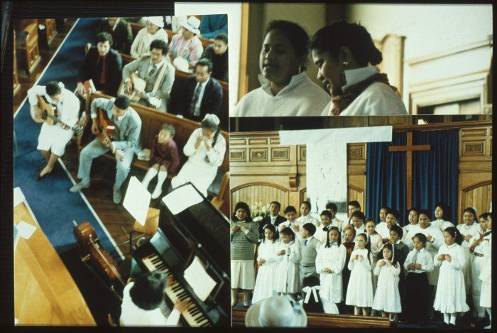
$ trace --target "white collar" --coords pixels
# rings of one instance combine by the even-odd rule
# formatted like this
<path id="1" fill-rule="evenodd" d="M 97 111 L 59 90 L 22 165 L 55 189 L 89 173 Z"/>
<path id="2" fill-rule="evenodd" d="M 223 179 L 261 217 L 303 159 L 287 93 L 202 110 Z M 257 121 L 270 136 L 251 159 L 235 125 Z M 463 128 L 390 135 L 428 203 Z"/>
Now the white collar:
<path id="1" fill-rule="evenodd" d="M 272 97 L 276 97 L 284 93 L 289 90 L 291 90 L 300 84 L 307 79 L 307 75 L 305 71 L 302 71 L 304 72 L 292 76 L 292 77 L 289 83 L 284 87 L 275 95 L 272 93 L 269 81 L 263 78 L 260 78 L 260 81 L 262 81 L 262 88 L 266 93 Z"/>
<path id="2" fill-rule="evenodd" d="M 161 61 L 159 63 L 155 64 L 152 61 L 152 59 L 150 59 L 150 65 L 153 66 L 157 66 L 155 67 L 159 68 L 164 64 L 165 60 L 165 56 L 163 56 Z"/>
<path id="3" fill-rule="evenodd" d="M 354 69 L 344 71 L 346 82 L 346 83 L 342 88 L 342 90 L 345 90 L 351 86 L 357 83 L 365 80 L 371 76 L 380 72 L 379 71 L 375 66 L 365 66 L 367 67 L 362 67 Z"/>
<path id="4" fill-rule="evenodd" d="M 457 245 L 458 245 L 455 241 L 453 244 L 449 245 L 446 244 L 446 245 L 448 248 L 452 248 L 456 246 Z"/>

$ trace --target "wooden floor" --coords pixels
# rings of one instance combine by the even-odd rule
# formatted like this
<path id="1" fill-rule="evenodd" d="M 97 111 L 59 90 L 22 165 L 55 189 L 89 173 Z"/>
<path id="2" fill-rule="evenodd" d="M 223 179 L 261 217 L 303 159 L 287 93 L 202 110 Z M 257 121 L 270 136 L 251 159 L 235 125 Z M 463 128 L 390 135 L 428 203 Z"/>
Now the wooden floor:
<path id="1" fill-rule="evenodd" d="M 115 163 L 104 158 L 99 158 L 94 163 L 92 170 L 92 187 L 83 191 L 90 204 L 124 255 L 129 259 L 129 233 L 132 229 L 134 221 L 128 212 L 120 205 L 115 205 L 112 200 L 112 185 L 114 180 L 115 168 Z M 45 68 L 76 20 L 74 19 L 68 19 L 63 32 L 59 32 L 55 38 L 49 50 L 40 50 L 42 59 L 39 66 L 33 74 L 29 76 L 23 71 L 19 72 L 19 77 L 21 88 L 14 98 L 13 105 L 13 113 L 17 110 L 27 94 L 27 90 L 31 88 Z M 67 147 L 63 161 L 73 178 L 76 179 L 79 154 L 75 142 L 71 142 Z M 140 179 L 144 176 L 136 171 L 132 171 L 131 174 L 136 174 Z M 134 237 L 141 236 L 135 232 Z"/>

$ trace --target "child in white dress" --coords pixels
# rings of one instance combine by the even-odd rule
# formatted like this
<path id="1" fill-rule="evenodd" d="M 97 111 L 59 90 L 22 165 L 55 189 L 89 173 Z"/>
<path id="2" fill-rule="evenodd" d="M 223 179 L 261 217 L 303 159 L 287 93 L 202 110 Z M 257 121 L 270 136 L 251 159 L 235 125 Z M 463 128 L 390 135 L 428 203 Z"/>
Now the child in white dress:
<path id="1" fill-rule="evenodd" d="M 472 265 L 473 257 L 470 252 L 469 249 L 474 240 L 480 237 L 480 227 L 477 221 L 477 217 L 476 212 L 472 207 L 468 207 L 464 209 L 463 216 L 463 223 L 457 225 L 457 228 L 461 234 L 463 238 L 463 242 L 461 244 L 465 251 L 464 252 L 466 257 L 465 260 L 466 263 L 463 269 L 464 276 L 465 280 L 466 292 L 467 295 L 471 294 L 472 283 L 471 274 L 471 269 Z"/>
<path id="2" fill-rule="evenodd" d="M 265 298 L 271 297 L 273 294 L 273 287 L 275 267 L 277 262 L 277 256 L 276 254 L 278 245 L 279 245 L 276 239 L 276 231 L 274 226 L 270 224 L 266 224 L 263 229 L 265 238 L 258 247 L 258 252 L 257 261 L 258 269 L 254 291 L 252 299 L 252 303 L 255 303 Z"/>
<path id="3" fill-rule="evenodd" d="M 291 229 L 287 227 L 279 231 L 280 241 L 276 251 L 278 261 L 275 268 L 274 283 L 274 292 L 281 294 L 288 294 L 293 295 L 298 293 L 301 291 L 300 278 L 300 263 L 301 259 L 300 246 L 295 240 L 295 235 Z"/>
<path id="4" fill-rule="evenodd" d="M 382 253 L 374 269 L 374 274 L 378 276 L 378 283 L 373 303 L 373 310 L 382 311 L 382 317 L 388 317 L 392 322 L 395 318 L 396 314 L 401 312 L 401 306 L 399 290 L 399 284 L 400 264 L 394 253 L 395 246 L 392 244 L 386 244 L 383 248 Z"/>
<path id="5" fill-rule="evenodd" d="M 376 225 L 373 218 L 367 219 L 365 224 L 366 232 L 370 246 L 371 252 L 373 256 L 372 267 L 375 267 L 379 256 L 383 247 L 382 237 L 377 233 L 375 229 Z M 373 292 L 376 289 L 378 276 L 373 274 Z"/>
<path id="6" fill-rule="evenodd" d="M 486 311 L 489 316 L 490 321 L 489 325 L 484 328 L 487 329 L 491 329 L 491 283 L 492 285 L 491 276 L 491 272 L 492 240 L 491 234 L 492 224 L 492 217 L 490 213 L 487 218 L 487 234 L 484 238 L 483 245 L 484 243 L 483 256 L 484 260 L 480 274 L 481 285 L 480 306 L 486 309 Z"/>
<path id="7" fill-rule="evenodd" d="M 322 301 L 323 307 L 325 313 L 336 313 L 336 308 L 335 304 L 342 302 L 342 271 L 345 265 L 347 249 L 341 244 L 340 230 L 336 227 L 330 227 L 326 243 L 319 248 L 316 257 L 316 270 L 319 274 L 320 278 L 320 288 L 319 293 Z"/>
<path id="8" fill-rule="evenodd" d="M 456 227 L 448 227 L 443 232 L 445 244 L 441 246 L 435 258 L 434 263 L 435 266 L 440 266 L 437 288 L 433 308 L 443 314 L 445 324 L 455 326 L 456 322 L 457 314 L 469 311 L 469 308 L 466 302 L 466 294 L 464 280 L 463 270 L 465 263 L 465 257 L 464 250 L 460 244 L 462 241 L 462 237 Z"/>
<path id="9" fill-rule="evenodd" d="M 348 267 L 351 272 L 346 295 L 346 304 L 354 306 L 354 315 L 359 315 L 362 311 L 362 315 L 368 316 L 368 310 L 373 304 L 372 268 L 372 255 L 367 242 L 367 235 L 363 233 L 356 236 L 355 240 L 356 248 L 352 251 Z"/>

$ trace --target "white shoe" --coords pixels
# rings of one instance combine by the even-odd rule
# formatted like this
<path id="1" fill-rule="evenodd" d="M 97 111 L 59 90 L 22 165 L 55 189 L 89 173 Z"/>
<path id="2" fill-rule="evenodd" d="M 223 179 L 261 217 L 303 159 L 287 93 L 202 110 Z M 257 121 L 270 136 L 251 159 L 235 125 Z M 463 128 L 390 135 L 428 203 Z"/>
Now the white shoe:
<path id="1" fill-rule="evenodd" d="M 89 182 L 85 182 L 81 181 L 81 182 L 76 184 L 69 189 L 69 191 L 75 193 L 73 192 L 78 192 L 82 190 L 83 189 L 89 188 L 90 185 Z"/>
<path id="2" fill-rule="evenodd" d="M 486 326 L 485 325 L 484 329 L 491 329 L 491 324 L 490 324 Z"/>
<path id="3" fill-rule="evenodd" d="M 156 199 L 161 196 L 162 191 L 161 187 L 159 187 L 157 186 L 153 192 L 151 197 L 153 198 L 151 199 Z"/>

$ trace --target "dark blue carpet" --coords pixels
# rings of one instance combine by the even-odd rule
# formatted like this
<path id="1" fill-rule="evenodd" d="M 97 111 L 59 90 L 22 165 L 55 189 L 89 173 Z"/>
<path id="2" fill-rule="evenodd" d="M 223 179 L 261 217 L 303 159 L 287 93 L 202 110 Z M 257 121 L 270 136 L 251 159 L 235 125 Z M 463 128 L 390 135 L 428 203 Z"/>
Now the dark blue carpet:
<path id="1" fill-rule="evenodd" d="M 59 254 L 82 293 L 97 323 L 101 325 L 106 323 L 106 313 L 116 313 L 119 308 L 119 304 L 102 281 L 95 276 L 80 260 L 73 231 L 73 220 L 79 223 L 83 221 L 89 221 L 95 229 L 102 246 L 119 262 L 120 258 L 113 244 L 84 201 L 79 193 L 72 193 L 68 191 L 72 183 L 64 170 L 57 164 L 51 175 L 41 181 L 36 181 L 37 174 L 45 162 L 36 148 L 40 125 L 32 121 L 29 111 L 29 104 L 27 100 L 21 107 L 14 120 L 14 130 L 16 135 L 17 145 L 14 158 L 14 187 L 21 188 L 42 229 Z M 62 81 L 69 90 L 74 91 L 77 83 L 78 70 L 84 59 L 84 47 L 87 41 L 94 43 L 97 19 L 80 19 L 69 34 L 59 50 L 39 80 L 38 84 L 43 85 L 52 80 Z"/>
<path id="2" fill-rule="evenodd" d="M 102 228 L 79 194 L 67 192 L 72 184 L 65 172 L 57 165 L 52 175 L 41 181 L 36 181 L 37 174 L 45 162 L 36 148 L 40 125 L 32 121 L 29 112 L 29 104 L 26 100 L 16 116 L 14 122 L 14 129 L 16 133 L 17 147 L 16 155 L 14 159 L 14 187 L 20 187 L 47 237 L 58 251 L 73 245 L 75 241 L 73 234 L 73 219 L 77 222 L 87 221 L 91 223 L 95 229 L 103 247 L 109 251 L 113 251 L 114 256 L 118 256 L 114 247 Z M 67 38 L 41 78 L 38 84 L 43 85 L 52 80 L 62 81 L 69 90 L 73 91 L 76 87 L 78 70 L 84 59 L 84 46 L 87 41 L 93 41 L 96 27 L 97 19 L 80 19 Z"/>

